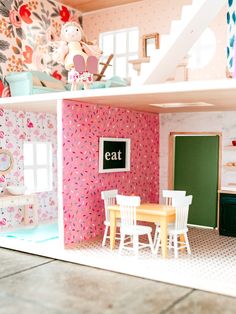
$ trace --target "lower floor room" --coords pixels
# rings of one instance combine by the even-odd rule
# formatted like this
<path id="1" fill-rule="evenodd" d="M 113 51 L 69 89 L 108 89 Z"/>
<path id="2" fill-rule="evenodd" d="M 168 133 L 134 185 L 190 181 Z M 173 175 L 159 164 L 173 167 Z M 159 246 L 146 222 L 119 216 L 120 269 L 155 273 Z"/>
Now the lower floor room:
<path id="1" fill-rule="evenodd" d="M 68 100 L 56 106 L 54 112 L 33 112 L 16 109 L 3 109 L 2 117 L 0 145 L 12 163 L 6 173 L 2 175 L 1 187 L 3 192 L 0 198 L 1 205 L 0 222 L 0 246 L 11 249 L 61 260 L 99 268 L 148 279 L 232 296 L 236 296 L 236 274 L 234 266 L 236 262 L 236 236 L 233 220 L 235 216 L 235 205 L 234 201 L 236 188 L 235 153 L 236 149 L 233 143 L 236 134 L 235 111 L 201 112 L 173 112 L 157 114 L 89 104 Z M 105 246 L 102 246 L 105 216 L 104 203 L 101 197 L 101 191 L 117 189 L 119 194 L 141 196 L 141 203 L 164 204 L 163 189 L 185 190 L 187 195 L 193 195 L 193 201 L 189 208 L 188 235 L 191 251 L 191 255 L 185 250 L 180 250 L 178 258 L 175 257 L 172 249 L 168 250 L 168 258 L 163 258 L 160 250 L 152 254 L 149 248 L 141 249 L 137 257 L 130 253 L 118 254 L 119 241 L 115 241 L 115 248 L 111 250 L 108 238 Z M 130 170 L 122 172 L 99 172 L 99 138 L 126 139 L 130 140 Z M 25 185 L 28 193 L 8 198 L 10 188 Z M 148 220 L 138 223 L 151 226 L 154 238 L 155 225 Z M 147 243 L 146 236 L 140 239 Z M 218 230 L 223 226 L 223 232 Z M 224 202 L 229 199 L 229 203 Z"/>

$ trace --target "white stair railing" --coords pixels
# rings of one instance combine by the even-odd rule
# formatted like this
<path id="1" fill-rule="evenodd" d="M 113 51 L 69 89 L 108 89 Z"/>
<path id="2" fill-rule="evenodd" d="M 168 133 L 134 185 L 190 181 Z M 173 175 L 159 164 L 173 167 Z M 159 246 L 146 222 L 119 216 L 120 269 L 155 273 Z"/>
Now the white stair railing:
<path id="1" fill-rule="evenodd" d="M 227 3 L 227 0 L 193 0 L 192 5 L 183 6 L 182 10 L 181 19 L 172 21 L 170 33 L 167 35 L 160 36 L 160 49 L 153 52 L 150 58 L 150 62 L 141 65 L 140 76 L 133 78 L 131 84 L 134 85 L 138 85 L 162 83 L 166 81 L 172 74 L 176 67 L 182 60 L 210 23 Z"/>

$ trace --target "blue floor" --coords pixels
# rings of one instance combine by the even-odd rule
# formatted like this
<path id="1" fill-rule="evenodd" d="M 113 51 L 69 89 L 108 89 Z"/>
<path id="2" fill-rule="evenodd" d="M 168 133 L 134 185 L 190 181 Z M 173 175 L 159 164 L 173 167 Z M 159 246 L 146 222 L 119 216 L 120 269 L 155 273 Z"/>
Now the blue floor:
<path id="1" fill-rule="evenodd" d="M 51 240 L 56 239 L 59 237 L 58 229 L 58 225 L 59 224 L 56 223 L 52 224 L 43 224 L 33 228 L 21 229 L 19 229 L 15 231 L 0 233 L 0 237 L 14 238 L 19 240 L 23 240 L 36 243 L 40 243 Z"/>

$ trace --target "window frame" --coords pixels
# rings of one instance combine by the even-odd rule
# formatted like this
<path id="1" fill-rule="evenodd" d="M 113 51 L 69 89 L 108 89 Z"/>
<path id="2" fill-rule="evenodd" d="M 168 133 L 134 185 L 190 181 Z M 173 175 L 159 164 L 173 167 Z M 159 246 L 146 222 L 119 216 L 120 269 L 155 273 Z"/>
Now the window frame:
<path id="1" fill-rule="evenodd" d="M 53 169 L 53 157 L 52 142 L 48 141 L 44 142 L 45 141 L 25 141 L 23 144 L 23 152 L 24 150 L 24 145 L 27 144 L 32 144 L 33 152 L 33 164 L 31 165 L 25 165 L 25 161 L 24 164 L 24 179 L 25 177 L 25 170 L 33 170 L 33 177 L 34 187 L 33 189 L 29 189 L 29 191 L 33 193 L 44 192 L 48 192 L 52 191 L 53 187 L 52 177 Z M 47 154 L 47 159 L 46 164 L 41 165 L 37 163 L 37 145 L 39 144 L 46 144 Z M 37 175 L 37 171 L 40 169 L 46 169 L 48 174 L 47 179 L 47 188 L 40 189 L 38 188 Z"/>
<path id="2" fill-rule="evenodd" d="M 206 67 L 211 63 L 215 56 L 217 48 L 217 42 L 215 32 L 209 27 L 207 27 L 197 41 L 189 51 L 188 53 L 189 55 L 188 68 L 191 70 L 200 70 Z M 210 59 L 208 56 L 208 59 L 206 63 L 201 60 L 205 60 L 206 53 L 207 53 L 210 52 Z M 206 35 L 208 36 L 208 40 L 206 40 Z M 209 35 L 211 38 L 210 43 L 209 40 Z"/>
<path id="3" fill-rule="evenodd" d="M 134 60 L 130 57 L 134 57 L 138 58 L 139 56 L 139 28 L 137 27 L 130 27 L 132 28 L 127 28 L 106 32 L 104 32 L 100 33 L 99 38 L 99 44 L 102 51 L 103 49 L 103 38 L 108 35 L 112 35 L 113 37 L 113 51 L 109 54 L 113 54 L 112 66 L 113 76 L 117 75 L 116 73 L 117 69 L 116 62 L 117 62 L 117 58 L 124 57 L 126 58 L 126 64 L 125 77 L 123 78 L 127 78 L 131 76 L 129 73 L 129 61 Z M 116 36 L 121 33 L 125 33 L 126 35 L 126 51 L 123 53 L 116 53 Z M 137 31 L 138 40 L 138 44 L 137 51 L 133 52 L 129 52 L 129 33 L 134 31 Z M 109 56 L 104 54 L 102 57 L 106 60 Z"/>

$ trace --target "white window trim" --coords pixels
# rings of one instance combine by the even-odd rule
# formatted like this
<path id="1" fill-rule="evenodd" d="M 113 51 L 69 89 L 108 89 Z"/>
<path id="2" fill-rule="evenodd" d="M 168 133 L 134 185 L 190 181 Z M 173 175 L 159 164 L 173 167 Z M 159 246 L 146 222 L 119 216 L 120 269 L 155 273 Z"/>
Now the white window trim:
<path id="1" fill-rule="evenodd" d="M 205 67 L 211 62 L 215 55 L 216 49 L 216 38 L 215 34 L 212 30 L 212 29 L 208 27 L 205 30 L 202 34 L 198 40 L 189 51 L 189 57 L 188 68 L 192 70 L 197 70 L 201 69 Z M 210 57 L 207 57 L 207 62 L 205 62 L 206 58 L 206 56 L 209 51 L 210 53 Z M 205 37 L 208 35 L 208 38 Z"/>
<path id="2" fill-rule="evenodd" d="M 29 192 L 48 192 L 52 191 L 52 165 L 52 143 L 50 142 L 33 141 L 31 142 L 23 142 L 28 144 L 30 144 L 29 143 L 33 145 L 33 165 L 24 165 L 24 170 L 33 170 L 34 182 L 34 188 L 29 190 L 31 191 Z M 37 162 L 37 144 L 46 144 L 47 146 L 47 164 L 42 165 L 38 165 Z M 46 169 L 48 174 L 47 179 L 47 183 L 48 189 L 39 189 L 37 188 L 38 184 L 37 179 L 37 170 L 40 169 Z"/>
<path id="3" fill-rule="evenodd" d="M 113 61 L 113 65 L 112 67 L 113 71 L 113 75 L 116 75 L 116 59 L 120 57 L 125 57 L 126 59 L 126 69 L 125 74 L 126 72 L 126 79 L 129 75 L 129 65 L 128 61 L 132 59 L 129 59 L 134 56 L 137 56 L 138 58 L 139 52 L 139 45 L 137 46 L 138 50 L 135 52 L 129 52 L 129 33 L 133 31 L 137 31 L 139 35 L 139 31 L 138 27 L 131 27 L 133 28 L 129 28 L 121 29 L 117 30 L 108 32 L 104 32 L 100 34 L 99 43 L 100 41 L 100 46 L 102 46 L 103 37 L 108 35 L 112 35 L 113 37 L 113 51 L 110 52 L 114 54 Z M 116 35 L 122 33 L 126 33 L 126 52 L 124 53 L 116 53 Z M 103 55 L 103 57 L 107 58 L 110 56 L 108 55 Z"/>

